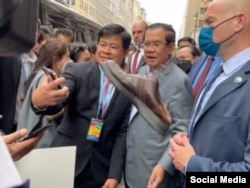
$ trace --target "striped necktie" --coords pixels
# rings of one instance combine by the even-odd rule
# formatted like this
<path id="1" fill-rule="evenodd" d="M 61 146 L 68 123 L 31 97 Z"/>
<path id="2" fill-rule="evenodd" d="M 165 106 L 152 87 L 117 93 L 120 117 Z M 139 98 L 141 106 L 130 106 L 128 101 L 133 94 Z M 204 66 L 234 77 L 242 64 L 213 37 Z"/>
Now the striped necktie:
<path id="1" fill-rule="evenodd" d="M 107 95 L 109 91 L 110 82 L 108 78 L 105 76 L 104 79 L 103 95 L 102 102 L 102 117 L 106 111 L 110 101 L 107 101 Z"/>
<path id="2" fill-rule="evenodd" d="M 131 67 L 132 65 L 131 69 L 131 73 L 134 74 L 136 73 L 137 69 L 138 59 L 140 52 L 140 50 L 137 50 L 135 53 L 133 61 Z"/>
<path id="3" fill-rule="evenodd" d="M 215 71 L 211 78 L 211 79 L 208 80 L 201 90 L 200 94 L 196 97 L 198 97 L 197 104 L 194 106 L 196 106 L 191 118 L 190 127 L 190 133 L 192 133 L 194 125 L 195 124 L 198 117 L 196 116 L 199 116 L 201 112 L 201 109 L 202 103 L 206 94 L 210 89 L 214 82 L 221 73 L 223 73 L 223 67 L 221 64 Z"/>
<path id="4" fill-rule="evenodd" d="M 209 57 L 207 61 L 206 65 L 199 78 L 198 81 L 193 90 L 193 98 L 194 100 L 197 96 L 197 95 L 202 87 L 206 78 L 207 75 L 210 69 L 212 63 L 214 59 L 213 57 Z"/>

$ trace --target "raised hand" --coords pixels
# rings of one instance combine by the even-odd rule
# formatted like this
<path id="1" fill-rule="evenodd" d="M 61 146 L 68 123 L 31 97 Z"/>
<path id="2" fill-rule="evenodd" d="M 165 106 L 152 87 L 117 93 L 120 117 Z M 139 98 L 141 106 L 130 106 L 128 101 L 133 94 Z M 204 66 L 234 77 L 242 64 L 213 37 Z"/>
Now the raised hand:
<path id="1" fill-rule="evenodd" d="M 39 108 L 45 108 L 43 107 L 53 106 L 61 102 L 67 98 L 69 94 L 69 90 L 67 87 L 63 87 L 60 89 L 58 89 L 58 86 L 65 82 L 65 79 L 62 77 L 52 80 L 50 76 L 45 76 L 44 78 L 34 92 L 33 91 L 32 97 L 32 101 L 33 105 Z"/>

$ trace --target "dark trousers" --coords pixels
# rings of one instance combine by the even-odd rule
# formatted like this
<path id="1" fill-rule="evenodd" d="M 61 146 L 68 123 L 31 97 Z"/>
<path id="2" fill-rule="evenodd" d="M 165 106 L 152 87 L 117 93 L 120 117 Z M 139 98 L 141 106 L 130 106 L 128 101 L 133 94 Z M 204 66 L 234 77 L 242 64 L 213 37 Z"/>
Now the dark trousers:
<path id="1" fill-rule="evenodd" d="M 102 185 L 96 182 L 93 176 L 93 173 L 91 169 L 91 162 L 89 161 L 84 170 L 75 178 L 74 187 L 75 188 L 100 188 L 104 185 Z"/>

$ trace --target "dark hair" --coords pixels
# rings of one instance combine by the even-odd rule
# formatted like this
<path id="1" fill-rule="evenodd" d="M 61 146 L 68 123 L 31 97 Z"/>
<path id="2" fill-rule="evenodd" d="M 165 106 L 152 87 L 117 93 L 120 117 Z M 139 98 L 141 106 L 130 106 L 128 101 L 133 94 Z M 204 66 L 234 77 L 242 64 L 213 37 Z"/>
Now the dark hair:
<path id="1" fill-rule="evenodd" d="M 123 45 L 123 50 L 128 50 L 131 42 L 131 37 L 129 33 L 127 32 L 125 28 L 118 24 L 111 24 L 107 25 L 103 27 L 102 28 L 98 33 L 98 43 L 102 37 L 108 36 L 117 35 L 121 36 Z"/>
<path id="2" fill-rule="evenodd" d="M 39 35 L 38 33 L 37 43 L 39 44 L 44 41 L 44 34 L 46 34 L 50 35 L 50 32 L 48 27 L 46 26 L 40 26 Z"/>
<path id="3" fill-rule="evenodd" d="M 165 32 L 166 30 L 166 37 L 165 35 L 166 44 L 175 43 L 175 31 L 172 26 L 173 25 L 162 23 L 156 23 L 149 25 L 147 29 L 147 30 L 160 28 L 164 29 Z"/>
<path id="4" fill-rule="evenodd" d="M 88 50 L 88 48 L 86 44 L 85 43 L 75 42 L 71 44 L 70 49 L 70 59 L 74 61 L 75 62 L 77 62 L 78 57 L 79 59 L 80 52 L 85 52 L 83 51 Z"/>
<path id="5" fill-rule="evenodd" d="M 191 49 L 191 53 L 194 58 L 197 57 L 201 56 L 201 52 L 200 51 L 196 46 L 190 45 L 183 45 L 185 46 L 181 46 L 179 49 L 179 50 L 183 48 L 190 48 Z"/>
<path id="6" fill-rule="evenodd" d="M 196 43 L 194 39 L 190 37 L 184 37 L 178 40 L 178 44 L 177 44 L 179 48 L 180 41 L 181 42 L 189 42 L 190 44 L 191 45 L 196 46 Z"/>
<path id="7" fill-rule="evenodd" d="M 92 41 L 87 43 L 88 51 L 91 52 L 89 53 L 94 55 L 95 54 L 97 49 L 97 45 L 96 42 Z"/>
<path id="8" fill-rule="evenodd" d="M 50 39 L 41 47 L 38 59 L 37 60 L 35 63 L 34 68 L 27 82 L 26 84 L 25 82 L 25 93 L 26 93 L 33 79 L 36 75 L 38 71 L 42 69 L 43 66 L 47 67 L 51 69 L 52 69 L 52 65 L 53 57 L 57 56 L 60 60 L 62 58 L 65 53 L 66 55 L 66 53 L 68 49 L 68 43 L 60 40 L 58 39 Z"/>
<path id="9" fill-rule="evenodd" d="M 71 42 L 75 41 L 74 40 L 74 35 L 73 31 L 65 28 L 60 28 L 58 29 L 57 29 L 55 33 L 55 37 L 57 38 L 59 34 L 61 34 L 65 36 L 71 37 Z"/>

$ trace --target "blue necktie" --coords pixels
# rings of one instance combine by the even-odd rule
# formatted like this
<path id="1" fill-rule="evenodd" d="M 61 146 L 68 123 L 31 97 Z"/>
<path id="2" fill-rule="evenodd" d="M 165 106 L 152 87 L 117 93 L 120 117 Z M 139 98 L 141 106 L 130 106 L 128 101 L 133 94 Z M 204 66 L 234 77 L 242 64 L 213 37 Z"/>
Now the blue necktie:
<path id="1" fill-rule="evenodd" d="M 221 64 L 215 71 L 211 78 L 207 81 L 201 90 L 201 91 L 197 97 L 198 97 L 198 99 L 200 98 L 201 99 L 196 101 L 199 102 L 195 105 L 197 106 L 192 115 L 190 125 L 190 132 L 191 134 L 194 126 L 194 125 L 196 118 L 197 120 L 197 115 L 199 115 L 200 114 L 201 106 L 202 103 L 205 95 L 209 90 L 216 79 L 223 71 L 223 67 Z M 200 95 L 202 96 L 199 96 Z"/>

